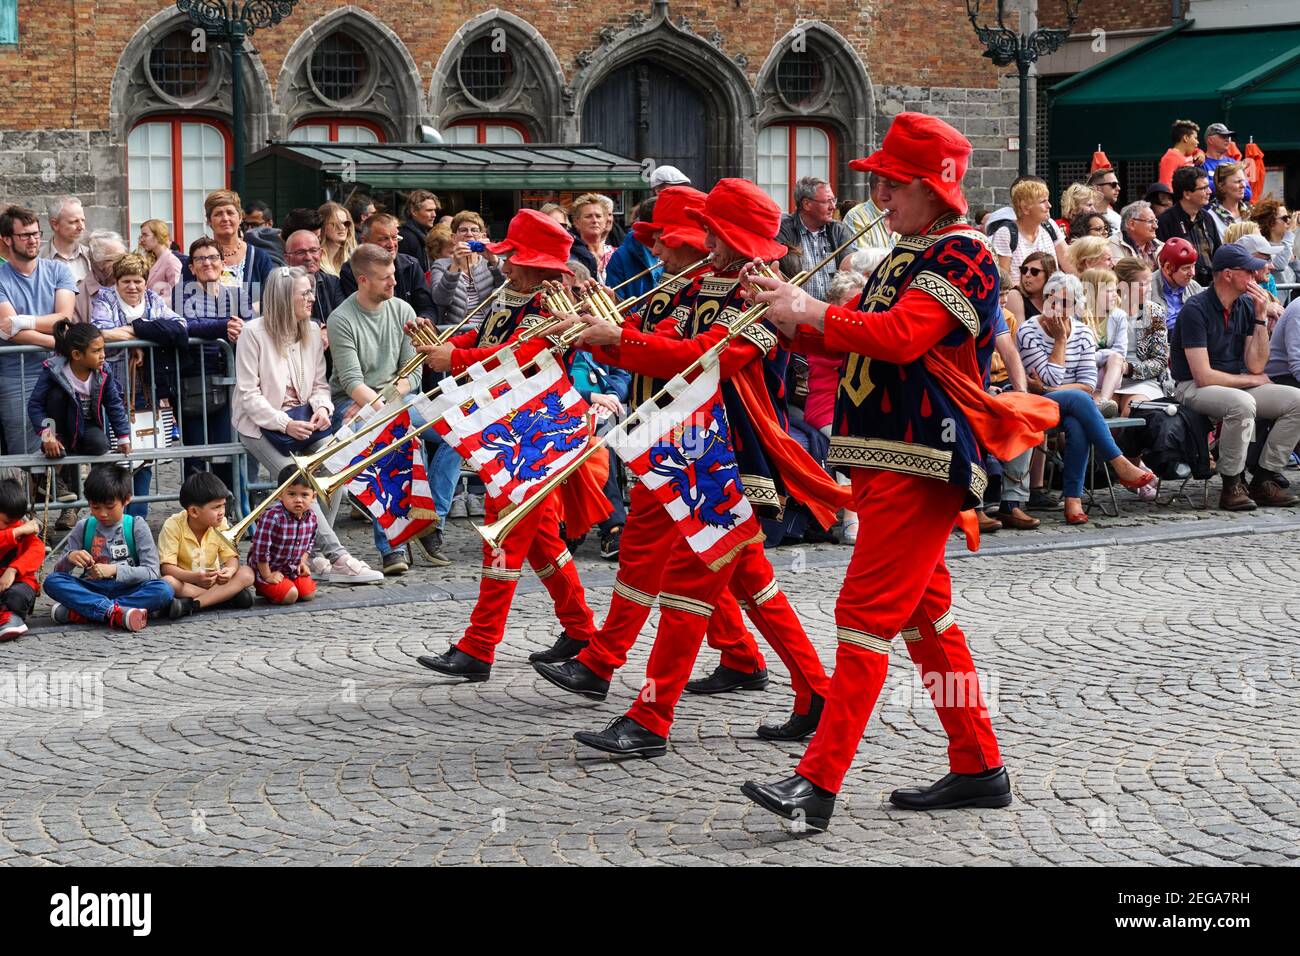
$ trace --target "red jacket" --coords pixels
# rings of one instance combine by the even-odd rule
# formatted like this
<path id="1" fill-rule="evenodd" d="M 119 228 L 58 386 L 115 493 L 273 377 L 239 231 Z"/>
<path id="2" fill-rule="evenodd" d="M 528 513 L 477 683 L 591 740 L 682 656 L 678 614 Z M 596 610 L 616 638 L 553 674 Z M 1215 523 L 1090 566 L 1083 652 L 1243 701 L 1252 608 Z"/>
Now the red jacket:
<path id="1" fill-rule="evenodd" d="M 46 553 L 45 545 L 38 534 L 27 535 L 16 542 L 12 527 L 0 530 L 0 573 L 13 567 L 17 573 L 16 582 L 25 583 L 39 594 L 39 585 L 36 575 L 44 560 Z"/>

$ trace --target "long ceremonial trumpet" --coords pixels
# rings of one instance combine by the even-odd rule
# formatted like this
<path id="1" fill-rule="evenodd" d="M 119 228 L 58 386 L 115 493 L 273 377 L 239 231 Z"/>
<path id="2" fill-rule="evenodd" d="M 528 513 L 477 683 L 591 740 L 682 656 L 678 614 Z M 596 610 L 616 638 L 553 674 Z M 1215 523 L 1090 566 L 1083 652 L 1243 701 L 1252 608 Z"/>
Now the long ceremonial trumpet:
<path id="1" fill-rule="evenodd" d="M 519 522 L 549 494 L 552 488 L 565 480 L 593 455 L 604 448 L 614 436 L 625 433 L 631 425 L 640 421 L 642 409 L 652 403 L 657 403 L 668 391 L 666 384 L 648 400 L 595 441 L 563 468 L 545 480 L 545 484 L 528 499 L 513 508 L 489 525 L 474 527 L 489 546 L 496 549 Z M 759 303 L 746 310 L 735 320 L 723 338 L 679 374 L 686 377 L 720 356 L 732 340 L 756 323 L 768 309 L 767 303 Z M 885 218 L 886 213 L 865 226 L 821 260 L 811 269 L 801 271 L 788 282 L 801 287 L 814 274 L 830 263 L 837 261 L 839 255 L 859 238 Z M 769 266 L 764 265 L 765 274 L 775 277 Z M 586 329 L 575 325 L 574 329 Z"/>
<path id="2" fill-rule="evenodd" d="M 328 498 L 340 487 L 345 486 L 360 474 L 400 446 L 414 440 L 437 423 L 433 420 L 412 428 L 404 435 L 382 448 L 378 449 L 339 472 L 322 478 L 315 477 L 306 466 L 308 459 L 303 459 L 302 464 L 308 480 L 317 493 Z M 580 336 L 586 326 L 573 326 L 560 335 L 552 347 L 557 351 L 562 351 Z M 529 368 L 539 360 L 535 357 L 520 366 L 521 370 Z M 561 288 L 564 298 L 568 301 L 567 292 Z M 320 453 L 310 457 L 316 458 Z"/>

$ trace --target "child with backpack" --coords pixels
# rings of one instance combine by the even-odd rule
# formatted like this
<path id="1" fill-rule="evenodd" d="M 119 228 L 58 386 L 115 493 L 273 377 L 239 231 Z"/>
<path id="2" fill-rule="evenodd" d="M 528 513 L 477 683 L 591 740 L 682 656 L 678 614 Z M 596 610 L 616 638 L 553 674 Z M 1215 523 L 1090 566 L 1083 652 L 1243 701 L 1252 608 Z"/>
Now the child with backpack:
<path id="1" fill-rule="evenodd" d="M 141 631 L 147 624 L 149 613 L 169 609 L 175 595 L 171 586 L 161 579 L 158 551 L 147 523 L 123 512 L 133 496 L 131 472 L 114 464 L 93 467 L 83 486 L 91 514 L 77 522 L 68 537 L 64 552 L 45 582 L 46 593 L 56 602 L 50 614 L 56 623 L 105 623 L 118 630 Z"/>
<path id="2" fill-rule="evenodd" d="M 30 507 L 25 493 L 20 483 L 12 479 L 0 480 L 0 642 L 13 639 L 28 631 L 26 620 L 32 612 L 39 589 L 37 574 L 44 560 L 46 551 L 37 521 L 25 519 Z"/>
<path id="3" fill-rule="evenodd" d="M 176 618 L 223 604 L 242 609 L 252 607 L 254 575 L 251 567 L 241 566 L 238 552 L 220 533 L 228 527 L 225 517 L 226 501 L 230 494 L 224 483 L 212 472 L 200 471 L 187 478 L 180 489 L 180 500 L 183 510 L 171 516 L 163 525 L 159 538 L 159 556 L 163 580 L 172 587 L 177 597 L 172 601 L 169 617 Z"/>

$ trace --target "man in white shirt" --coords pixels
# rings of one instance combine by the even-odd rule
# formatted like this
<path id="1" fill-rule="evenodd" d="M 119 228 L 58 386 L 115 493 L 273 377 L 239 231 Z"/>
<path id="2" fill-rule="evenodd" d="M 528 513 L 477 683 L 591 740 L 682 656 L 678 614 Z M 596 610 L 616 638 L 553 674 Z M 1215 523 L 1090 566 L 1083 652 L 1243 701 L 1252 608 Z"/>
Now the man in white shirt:
<path id="1" fill-rule="evenodd" d="M 50 238 L 41 246 L 39 258 L 63 261 L 72 274 L 73 280 L 79 282 L 92 270 L 88 250 L 81 240 L 87 222 L 81 201 L 76 196 L 65 196 L 53 202 L 49 208 L 49 221 L 52 232 Z"/>

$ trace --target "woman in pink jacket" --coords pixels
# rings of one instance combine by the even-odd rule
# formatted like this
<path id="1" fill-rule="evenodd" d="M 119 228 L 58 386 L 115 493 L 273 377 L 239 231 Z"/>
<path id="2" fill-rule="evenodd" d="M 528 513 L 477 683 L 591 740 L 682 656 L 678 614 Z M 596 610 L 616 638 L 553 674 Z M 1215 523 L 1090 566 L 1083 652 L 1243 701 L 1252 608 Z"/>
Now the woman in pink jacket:
<path id="1" fill-rule="evenodd" d="M 170 249 L 170 232 L 166 223 L 155 218 L 142 223 L 136 252 L 144 257 L 150 268 L 146 281 L 147 287 L 170 304 L 174 287 L 179 280 L 182 268 L 180 260 Z"/>

